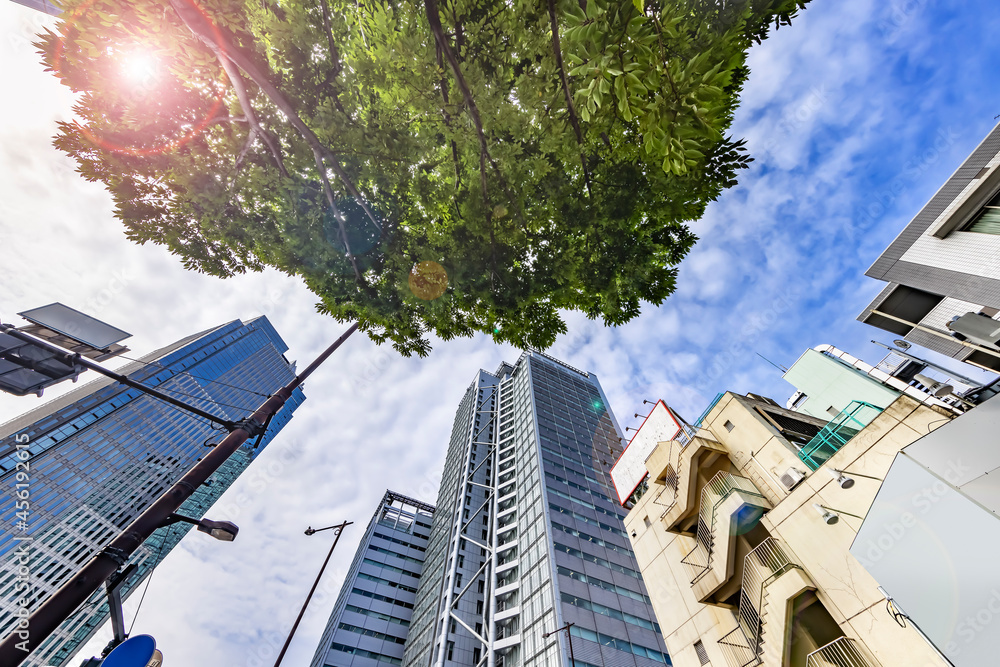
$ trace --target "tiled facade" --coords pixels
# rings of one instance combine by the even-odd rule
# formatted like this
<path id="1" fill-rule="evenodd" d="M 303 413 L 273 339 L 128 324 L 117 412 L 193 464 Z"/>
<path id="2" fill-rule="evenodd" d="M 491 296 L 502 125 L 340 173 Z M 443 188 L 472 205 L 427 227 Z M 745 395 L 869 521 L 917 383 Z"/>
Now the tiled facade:
<path id="1" fill-rule="evenodd" d="M 0 537 L 0 634 L 6 636 L 15 621 L 15 601 L 22 596 L 17 572 L 20 559 L 15 550 L 26 544 L 30 552 L 30 604 L 36 607 L 199 460 L 209 445 L 225 436 L 203 419 L 108 379 L 98 379 L 0 426 L 0 486 L 15 489 L 18 459 L 17 443 L 27 444 L 29 505 L 25 526 L 18 526 L 14 494 L 5 494 L 0 503 L 5 521 Z M 120 372 L 228 420 L 246 418 L 268 396 L 295 376 L 294 366 L 283 357 L 287 347 L 265 317 L 245 323 L 235 321 L 182 340 L 125 366 Z M 103 588 L 32 653 L 25 666 L 66 665 L 78 649 L 109 616 Z M 179 513 L 200 518 L 258 454 L 251 440 L 183 504 Z M 192 527 L 181 523 L 160 529 L 128 560 L 139 568 L 121 591 L 126 598 Z M 305 396 L 298 390 L 271 422 L 261 449 L 282 429 Z"/>
<path id="2" fill-rule="evenodd" d="M 387 490 L 371 520 L 362 539 L 310 667 L 371 667 L 401 664 L 428 540 L 434 507 Z"/>
<path id="3" fill-rule="evenodd" d="M 879 315 L 876 310 L 946 334 L 950 333 L 945 325 L 953 316 L 988 309 L 988 313 L 1000 308 L 1000 234 L 968 230 L 970 226 L 1000 191 L 1000 126 L 997 126 L 981 143 L 868 270 L 865 274 L 889 284 L 859 316 L 860 320 L 899 335 L 929 349 L 991 369 L 1000 369 L 1000 357 L 977 351 L 960 343 Z"/>
<path id="4" fill-rule="evenodd" d="M 461 402 L 456 417 L 403 664 L 408 667 L 485 666 L 496 667 L 569 665 L 567 632 L 544 636 L 570 622 L 576 667 L 648 667 L 670 663 L 622 523 L 626 511 L 612 499 L 615 495 L 608 471 L 621 452 L 619 429 L 596 376 L 569 367 L 539 352 L 527 352 L 513 365 L 503 363 L 495 373 L 481 371 Z"/>

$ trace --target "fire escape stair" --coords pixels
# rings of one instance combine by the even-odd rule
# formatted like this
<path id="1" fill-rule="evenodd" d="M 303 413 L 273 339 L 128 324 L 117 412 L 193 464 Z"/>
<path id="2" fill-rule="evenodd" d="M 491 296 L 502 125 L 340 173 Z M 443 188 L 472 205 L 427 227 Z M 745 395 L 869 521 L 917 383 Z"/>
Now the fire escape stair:
<path id="1" fill-rule="evenodd" d="M 772 507 L 766 498 L 734 489 L 715 506 L 711 542 L 712 550 L 707 568 L 701 573 L 695 568 L 695 577 L 692 583 L 692 590 L 698 602 L 705 602 L 732 578 L 735 568 L 736 536 L 745 532 L 756 524 L 765 511 Z"/>
<path id="2" fill-rule="evenodd" d="M 699 494 L 698 481 L 699 468 L 709 465 L 719 457 L 728 454 L 723 446 L 716 441 L 702 437 L 695 437 L 684 447 L 677 441 L 672 441 L 669 459 L 658 471 L 651 470 L 651 478 L 657 480 L 665 480 L 666 485 L 659 503 L 665 506 L 661 521 L 668 532 L 680 532 L 679 524 L 698 511 Z"/>

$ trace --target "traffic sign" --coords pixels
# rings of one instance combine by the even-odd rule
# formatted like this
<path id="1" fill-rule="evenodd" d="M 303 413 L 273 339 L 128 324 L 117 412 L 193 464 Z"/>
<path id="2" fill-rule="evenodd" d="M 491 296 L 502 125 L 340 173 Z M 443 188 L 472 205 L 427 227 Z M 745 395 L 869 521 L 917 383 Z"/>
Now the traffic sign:
<path id="1" fill-rule="evenodd" d="M 102 663 L 102 667 L 148 667 L 156 651 L 154 638 L 148 635 L 137 635 L 126 640 L 112 651 Z"/>

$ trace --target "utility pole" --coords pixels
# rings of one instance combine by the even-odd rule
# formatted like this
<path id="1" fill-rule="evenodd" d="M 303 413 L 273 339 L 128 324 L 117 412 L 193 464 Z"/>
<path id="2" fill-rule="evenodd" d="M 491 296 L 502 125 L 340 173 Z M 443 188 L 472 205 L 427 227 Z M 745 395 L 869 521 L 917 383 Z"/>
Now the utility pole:
<path id="1" fill-rule="evenodd" d="M 42 604 L 0 644 L 0 666 L 15 667 L 20 664 L 109 578 L 126 563 L 128 558 L 160 527 L 165 524 L 187 499 L 249 438 L 263 436 L 270 420 L 283 406 L 295 390 L 359 327 L 356 322 L 287 385 L 266 400 L 251 416 L 235 425 L 234 429 L 198 463 L 139 516 Z"/>
<path id="2" fill-rule="evenodd" d="M 282 660 L 291 642 L 295 632 L 304 614 L 314 592 L 318 585 L 328 563 L 344 529 L 354 522 L 342 522 L 344 523 L 319 529 L 313 529 L 310 527 L 304 532 L 308 536 L 325 530 L 336 529 L 336 536 L 313 584 L 297 617 L 275 662 L 273 667 L 279 667 Z"/>
<path id="3" fill-rule="evenodd" d="M 575 625 L 575 623 L 568 623 L 563 626 L 553 631 L 542 635 L 543 638 L 547 638 L 552 635 L 563 631 L 564 629 L 567 633 L 567 637 L 570 661 L 570 667 L 575 667 L 575 660 L 573 650 L 572 642 L 571 627 Z"/>

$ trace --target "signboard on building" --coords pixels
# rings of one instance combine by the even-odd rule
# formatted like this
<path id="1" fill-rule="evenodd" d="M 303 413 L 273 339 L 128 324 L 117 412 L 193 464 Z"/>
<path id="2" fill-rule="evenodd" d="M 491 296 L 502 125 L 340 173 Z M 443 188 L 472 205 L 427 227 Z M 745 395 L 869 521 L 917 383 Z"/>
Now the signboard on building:
<path id="1" fill-rule="evenodd" d="M 675 439 L 683 430 L 680 422 L 664 402 L 658 401 L 635 434 L 610 472 L 620 503 L 624 504 L 648 474 L 645 464 L 646 460 L 656 447 L 658 443 Z"/>

